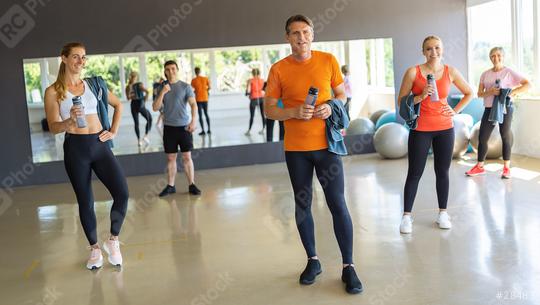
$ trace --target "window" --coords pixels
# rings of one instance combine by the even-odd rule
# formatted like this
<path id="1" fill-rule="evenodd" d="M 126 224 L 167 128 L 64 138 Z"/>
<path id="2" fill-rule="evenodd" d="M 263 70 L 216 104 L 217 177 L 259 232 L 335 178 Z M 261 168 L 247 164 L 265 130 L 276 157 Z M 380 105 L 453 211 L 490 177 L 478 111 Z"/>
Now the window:
<path id="1" fill-rule="evenodd" d="M 470 73 L 469 78 L 472 85 L 478 85 L 481 74 L 492 66 L 489 56 L 490 49 L 497 46 L 503 47 L 505 51 L 505 63 L 509 66 L 513 66 L 512 42 L 512 12 L 510 0 L 497 0 L 474 6 L 469 9 L 469 36 L 471 48 L 470 59 Z"/>
<path id="2" fill-rule="evenodd" d="M 42 92 L 43 92 L 41 84 L 41 70 L 39 62 L 32 62 L 30 63 L 24 63 L 23 67 L 24 67 L 25 86 L 26 92 L 26 98 L 29 103 L 38 103 L 42 102 Z"/>
<path id="3" fill-rule="evenodd" d="M 539 0 L 486 0 L 468 8 L 469 26 L 469 79 L 471 83 L 476 85 L 482 72 L 492 67 L 488 52 L 492 47 L 499 46 L 505 48 L 505 64 L 525 76 L 534 85 L 527 95 L 540 96 L 539 86 L 540 80 L 540 28 Z M 494 18 L 498 22 L 493 22 Z"/>
<path id="4" fill-rule="evenodd" d="M 85 76 L 101 76 L 107 83 L 109 90 L 117 96 L 122 96 L 123 87 L 121 89 L 120 79 L 119 60 L 119 56 L 110 56 L 99 55 L 95 56 L 89 56 L 86 65 L 84 72 Z"/>
<path id="5" fill-rule="evenodd" d="M 521 46 L 522 66 L 518 68 L 524 75 L 534 82 L 537 81 L 534 76 L 534 16 L 533 12 L 534 6 L 533 4 L 534 0 L 521 0 L 521 8 L 522 12 L 521 17 L 521 23 L 522 35 L 521 37 L 522 41 Z"/>
<path id="6" fill-rule="evenodd" d="M 247 48 L 245 49 L 241 49 L 221 51 L 215 51 L 215 67 L 217 75 L 217 90 L 223 92 L 244 92 L 246 82 L 251 76 L 251 70 L 254 68 L 258 68 L 262 70 L 263 66 L 262 61 L 262 48 Z"/>

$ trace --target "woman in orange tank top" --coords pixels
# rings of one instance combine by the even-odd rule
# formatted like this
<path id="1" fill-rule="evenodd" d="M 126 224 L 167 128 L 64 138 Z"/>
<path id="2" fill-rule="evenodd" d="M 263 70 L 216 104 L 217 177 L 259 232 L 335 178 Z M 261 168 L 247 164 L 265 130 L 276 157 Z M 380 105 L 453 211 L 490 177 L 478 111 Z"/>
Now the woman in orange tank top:
<path id="1" fill-rule="evenodd" d="M 252 71 L 253 78 L 249 79 L 246 86 L 246 95 L 248 95 L 250 99 L 250 114 L 249 127 L 245 135 L 249 136 L 253 123 L 256 108 L 259 107 L 262 120 L 262 128 L 259 134 L 263 134 L 266 123 L 264 112 L 264 91 L 263 93 L 264 80 L 260 76 L 260 70 L 255 67 Z"/>
<path id="2" fill-rule="evenodd" d="M 408 157 L 409 165 L 407 177 L 404 189 L 404 212 L 400 227 L 400 233 L 412 233 L 412 226 L 411 213 L 419 182 L 424 170 L 430 146 L 433 148 L 434 164 L 436 179 L 436 186 L 439 209 L 439 214 L 436 221 L 440 229 L 451 229 L 450 217 L 446 211 L 449 189 L 449 170 L 451 162 L 454 144 L 453 115 L 463 110 L 472 97 L 472 89 L 464 79 L 458 70 L 450 66 L 442 64 L 443 44 L 441 39 L 436 36 L 428 36 L 424 40 L 421 48 L 426 59 L 426 63 L 407 69 L 403 78 L 398 98 L 399 103 L 403 97 L 413 94 L 415 104 L 420 103 L 420 113 L 417 128 L 410 132 L 408 142 Z M 453 110 L 448 104 L 447 100 L 452 83 L 465 95 Z M 429 82 L 427 78 L 433 78 L 436 87 Z"/>

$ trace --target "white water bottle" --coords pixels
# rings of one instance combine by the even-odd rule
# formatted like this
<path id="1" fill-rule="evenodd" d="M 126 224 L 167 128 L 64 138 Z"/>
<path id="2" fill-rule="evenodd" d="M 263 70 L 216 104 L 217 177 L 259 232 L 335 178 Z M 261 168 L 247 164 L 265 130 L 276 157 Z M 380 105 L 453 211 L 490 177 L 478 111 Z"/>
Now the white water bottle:
<path id="1" fill-rule="evenodd" d="M 439 97 L 436 82 L 433 74 L 428 74 L 427 76 L 427 80 L 428 84 L 432 85 L 433 89 L 433 93 L 430 95 L 431 99 L 432 102 L 436 102 L 439 101 Z"/>
<path id="2" fill-rule="evenodd" d="M 81 96 L 75 96 L 72 98 L 72 102 L 74 106 L 78 106 L 82 112 L 82 114 L 77 116 L 76 121 L 78 129 L 79 128 L 83 128 L 87 127 L 87 124 L 84 112 L 84 108 L 82 104 L 82 100 Z"/>

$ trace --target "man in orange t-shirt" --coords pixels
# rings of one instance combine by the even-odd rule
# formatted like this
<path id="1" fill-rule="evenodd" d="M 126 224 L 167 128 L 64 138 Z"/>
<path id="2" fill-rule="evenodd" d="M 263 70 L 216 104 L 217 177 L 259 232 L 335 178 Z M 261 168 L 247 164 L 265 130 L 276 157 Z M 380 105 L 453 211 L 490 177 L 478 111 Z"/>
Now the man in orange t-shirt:
<path id="1" fill-rule="evenodd" d="M 291 46 L 292 54 L 274 64 L 271 69 L 268 77 L 265 100 L 265 113 L 268 118 L 283 121 L 285 125 L 285 136 L 284 141 L 286 162 L 295 197 L 295 215 L 297 227 L 308 258 L 307 266 L 300 276 L 300 283 L 306 285 L 314 284 L 316 276 L 322 272 L 315 246 L 314 224 L 311 212 L 312 194 L 312 181 L 314 168 L 324 191 L 327 204 L 332 214 L 335 234 L 342 254 L 343 263 L 342 280 L 348 293 L 359 293 L 363 290 L 362 285 L 355 272 L 352 259 L 353 239 L 353 228 L 351 218 L 346 205 L 344 193 L 344 177 L 342 161 L 339 155 L 329 152 L 326 134 L 326 120 L 331 114 L 331 107 L 326 103 L 333 97 L 342 101 L 346 99 L 342 77 L 338 63 L 332 54 L 310 50 L 314 35 L 312 20 L 302 15 L 296 15 L 289 18 L 286 23 L 286 39 Z M 318 97 L 314 105 L 304 103 L 310 87 L 318 88 Z M 281 97 L 285 108 L 280 108 L 276 105 Z"/>
<path id="2" fill-rule="evenodd" d="M 201 126 L 202 130 L 198 135 L 205 135 L 206 133 L 211 134 L 210 125 L 210 120 L 208 114 L 208 108 L 209 90 L 211 89 L 209 79 L 206 77 L 200 75 L 201 70 L 198 66 L 194 70 L 196 77 L 191 81 L 191 85 L 195 92 L 196 100 L 198 108 L 199 121 Z M 203 116 L 203 112 L 205 116 L 207 124 L 207 132 L 205 132 L 204 125 Z"/>

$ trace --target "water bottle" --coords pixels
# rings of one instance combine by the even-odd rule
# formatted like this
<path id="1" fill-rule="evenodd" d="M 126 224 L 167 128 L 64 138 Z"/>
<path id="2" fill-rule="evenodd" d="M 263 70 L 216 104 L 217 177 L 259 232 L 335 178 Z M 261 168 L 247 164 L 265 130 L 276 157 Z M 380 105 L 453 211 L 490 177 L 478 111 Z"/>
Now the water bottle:
<path id="1" fill-rule="evenodd" d="M 308 91 L 308 94 L 305 100 L 305 104 L 314 106 L 318 96 L 318 88 L 312 87 L 310 87 Z"/>
<path id="2" fill-rule="evenodd" d="M 87 127 L 87 125 L 86 120 L 84 112 L 84 108 L 82 104 L 82 100 L 81 96 L 75 96 L 72 98 L 72 102 L 74 106 L 78 106 L 82 112 L 82 114 L 76 118 L 77 127 L 79 128 L 83 128 Z"/>
<path id="3" fill-rule="evenodd" d="M 427 76 L 427 80 L 428 84 L 432 85 L 433 89 L 433 93 L 429 96 L 431 96 L 431 100 L 432 102 L 436 102 L 439 101 L 438 91 L 437 88 L 434 76 L 433 74 L 428 74 Z"/>

